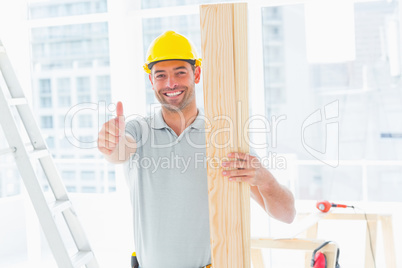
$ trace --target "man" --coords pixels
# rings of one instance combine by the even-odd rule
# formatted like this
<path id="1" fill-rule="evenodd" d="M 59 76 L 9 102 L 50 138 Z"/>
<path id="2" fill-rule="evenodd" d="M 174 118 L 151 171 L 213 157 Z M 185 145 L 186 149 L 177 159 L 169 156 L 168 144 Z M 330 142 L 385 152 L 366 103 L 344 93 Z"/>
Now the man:
<path id="1" fill-rule="evenodd" d="M 122 103 L 118 102 L 116 110 L 117 117 L 104 124 L 99 134 L 98 147 L 108 161 L 115 163 L 124 163 L 131 194 L 134 214 L 134 231 L 135 245 L 140 266 L 144 268 L 193 268 L 204 267 L 211 263 L 207 182 L 205 138 L 204 125 L 201 112 L 197 109 L 195 95 L 195 84 L 199 83 L 201 72 L 201 61 L 197 56 L 193 45 L 183 36 L 172 31 L 167 31 L 152 42 L 148 50 L 146 63 L 143 67 L 148 74 L 156 97 L 162 105 L 161 110 L 148 118 L 129 121 L 125 126 Z M 290 191 L 278 183 L 268 170 L 263 167 L 255 156 L 233 152 L 227 156 L 236 160 L 222 162 L 224 178 L 236 183 L 242 181 L 250 184 L 252 197 L 268 214 L 277 219 L 288 223 L 292 222 L 295 216 L 294 199 Z M 200 156 L 204 156 L 204 164 L 200 164 Z"/>

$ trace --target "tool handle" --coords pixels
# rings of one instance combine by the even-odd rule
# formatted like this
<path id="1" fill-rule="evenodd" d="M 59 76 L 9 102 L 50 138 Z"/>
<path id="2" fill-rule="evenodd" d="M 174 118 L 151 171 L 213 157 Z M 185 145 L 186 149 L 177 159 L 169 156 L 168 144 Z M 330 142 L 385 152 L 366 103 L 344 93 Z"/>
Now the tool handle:
<path id="1" fill-rule="evenodd" d="M 337 207 L 346 208 L 349 206 L 342 204 L 336 204 L 332 203 L 332 207 Z"/>
<path id="2" fill-rule="evenodd" d="M 136 256 L 136 252 L 133 252 L 133 253 L 131 257 L 131 268 L 138 268 L 139 266 L 139 264 Z"/>

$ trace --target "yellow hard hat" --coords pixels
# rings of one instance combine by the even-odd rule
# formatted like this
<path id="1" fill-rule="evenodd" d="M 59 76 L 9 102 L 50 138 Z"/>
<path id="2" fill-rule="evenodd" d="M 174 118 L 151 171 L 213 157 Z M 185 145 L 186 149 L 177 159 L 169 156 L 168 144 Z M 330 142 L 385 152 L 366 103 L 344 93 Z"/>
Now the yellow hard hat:
<path id="1" fill-rule="evenodd" d="M 201 58 L 198 58 L 195 47 L 187 38 L 173 31 L 167 31 L 156 38 L 150 45 L 147 52 L 146 58 L 146 62 L 143 66 L 144 70 L 150 74 L 152 66 L 156 63 L 160 61 L 171 60 L 183 60 L 188 62 L 193 65 L 197 66 L 201 66 Z"/>

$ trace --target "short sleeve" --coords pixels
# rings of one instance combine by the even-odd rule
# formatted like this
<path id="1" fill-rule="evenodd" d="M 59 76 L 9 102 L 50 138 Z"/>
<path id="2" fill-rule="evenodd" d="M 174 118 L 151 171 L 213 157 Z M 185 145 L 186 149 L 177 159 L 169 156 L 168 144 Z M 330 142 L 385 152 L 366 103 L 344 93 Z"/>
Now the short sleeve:
<path id="1" fill-rule="evenodd" d="M 139 136 L 141 132 L 140 127 L 140 125 L 137 119 L 133 119 L 135 120 L 130 120 L 130 121 L 126 123 L 126 130 L 125 128 L 126 134 L 127 134 L 134 138 L 135 141 L 139 140 Z"/>
<path id="2" fill-rule="evenodd" d="M 125 128 L 126 135 L 130 136 L 135 140 L 137 147 L 137 151 L 143 147 L 148 141 L 150 137 L 151 130 L 148 118 L 138 117 L 127 122 L 126 125 L 126 130 Z"/>

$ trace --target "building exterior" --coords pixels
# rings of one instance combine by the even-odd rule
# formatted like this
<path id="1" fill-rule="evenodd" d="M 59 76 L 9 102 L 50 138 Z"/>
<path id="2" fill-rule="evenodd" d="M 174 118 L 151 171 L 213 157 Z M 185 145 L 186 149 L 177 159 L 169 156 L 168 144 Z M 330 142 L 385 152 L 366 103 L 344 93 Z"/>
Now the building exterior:
<path id="1" fill-rule="evenodd" d="M 107 0 L 91 0 L 89 1 L 64 1 L 35 3 L 30 5 L 29 10 L 31 19 L 45 19 L 50 26 L 32 27 L 31 32 L 32 58 L 32 76 L 34 103 L 34 109 L 49 148 L 55 159 L 66 187 L 71 192 L 107 192 L 115 190 L 114 168 L 107 165 L 97 150 L 96 145 L 98 131 L 108 115 L 95 108 L 111 104 L 109 41 L 108 21 L 81 23 L 83 24 L 54 25 L 54 19 L 65 16 L 83 16 L 95 13 L 107 13 Z M 47 188 L 45 180 L 43 187 Z"/>
<path id="2" fill-rule="evenodd" d="M 297 159 L 304 161 L 316 160 L 306 150 L 300 140 L 302 123 L 312 112 L 334 101 L 339 103 L 339 161 L 352 161 L 347 167 L 342 165 L 335 169 L 322 165 L 299 165 L 299 176 L 295 185 L 296 197 L 304 199 L 331 197 L 334 192 L 331 186 L 332 181 L 336 179 L 342 189 L 347 184 L 350 191 L 338 191 L 335 197 L 345 199 L 382 200 L 399 200 L 398 194 L 388 194 L 392 185 L 399 185 L 397 178 L 401 167 L 363 166 L 360 159 L 379 161 L 397 160 L 401 158 L 401 140 L 402 126 L 398 123 L 400 92 L 400 46 L 398 41 L 396 50 L 392 48 L 393 40 L 399 40 L 397 1 L 358 2 L 354 6 L 355 59 L 345 62 L 309 63 L 307 59 L 306 44 L 305 10 L 303 4 L 282 6 L 261 7 L 265 115 L 268 120 L 273 116 L 286 116 L 277 129 L 278 143 L 267 148 L 271 152 L 297 155 Z M 108 4 L 106 0 L 71 1 L 41 2 L 29 4 L 29 15 L 31 20 L 43 20 L 43 24 L 31 28 L 34 109 L 38 116 L 38 120 L 68 189 L 73 192 L 106 192 L 115 190 L 114 169 L 105 165 L 95 147 L 97 131 L 111 114 L 93 110 L 111 103 L 111 82 L 108 19 L 91 21 L 90 15 L 107 13 Z M 184 14 L 173 16 L 146 16 L 142 18 L 142 55 L 145 55 L 149 43 L 163 31 L 173 29 L 189 37 L 201 52 L 198 15 Z M 142 1 L 141 9 L 193 5 L 210 1 Z M 318 150 L 325 148 L 325 129 L 317 126 L 307 132 L 309 139 L 307 143 Z M 144 73 L 147 113 L 151 113 L 151 106 L 157 103 L 146 74 Z M 0 184 L 0 194 L 5 195 L 19 192 L 20 187 L 4 178 Z M 65 16 L 89 17 L 86 23 L 61 24 L 55 21 Z M 197 90 L 198 105 L 202 106 L 202 83 Z M 272 133 L 268 133 L 268 140 L 272 139 Z M 386 186 L 379 182 L 383 180 L 387 181 Z"/>

